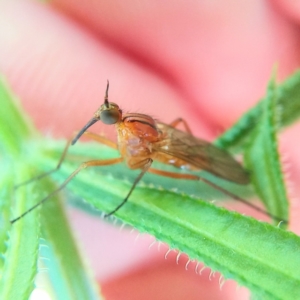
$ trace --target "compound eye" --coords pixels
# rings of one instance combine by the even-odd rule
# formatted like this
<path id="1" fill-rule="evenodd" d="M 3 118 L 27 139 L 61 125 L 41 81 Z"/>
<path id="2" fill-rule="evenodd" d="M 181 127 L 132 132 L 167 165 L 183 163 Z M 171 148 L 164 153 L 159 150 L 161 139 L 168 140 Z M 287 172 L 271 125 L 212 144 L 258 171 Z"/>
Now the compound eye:
<path id="1" fill-rule="evenodd" d="M 108 124 L 108 125 L 117 123 L 120 117 L 120 113 L 119 110 L 113 109 L 109 110 L 103 110 L 100 114 L 100 118 L 103 123 Z"/>

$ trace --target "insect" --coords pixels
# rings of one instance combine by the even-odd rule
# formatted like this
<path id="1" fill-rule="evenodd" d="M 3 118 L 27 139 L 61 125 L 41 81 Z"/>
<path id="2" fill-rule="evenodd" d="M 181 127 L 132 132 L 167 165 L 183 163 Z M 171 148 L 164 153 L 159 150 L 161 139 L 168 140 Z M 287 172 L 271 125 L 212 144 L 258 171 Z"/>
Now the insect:
<path id="1" fill-rule="evenodd" d="M 228 196 L 270 216 L 275 219 L 280 219 L 206 179 L 197 175 L 190 173 L 185 174 L 166 171 L 152 168 L 153 161 L 157 161 L 188 170 L 203 170 L 211 173 L 214 175 L 229 181 L 240 184 L 249 184 L 249 174 L 230 154 L 208 142 L 195 137 L 192 135 L 188 125 L 183 119 L 179 118 L 168 124 L 158 122 L 148 115 L 137 113 L 128 113 L 124 114 L 117 104 L 108 101 L 109 81 L 107 84 L 104 102 L 97 110 L 85 126 L 68 141 L 58 164 L 56 168 L 35 178 L 39 179 L 52 173 L 59 169 L 66 155 L 68 149 L 70 145 L 74 145 L 82 135 L 113 148 L 119 150 L 120 157 L 104 160 L 93 160 L 82 163 L 57 189 L 21 215 L 10 222 L 13 223 L 20 219 L 65 187 L 81 170 L 90 167 L 118 164 L 124 161 L 130 169 L 141 169 L 140 173 L 134 181 L 128 193 L 121 203 L 113 210 L 105 215 L 106 217 L 112 215 L 126 203 L 136 186 L 146 172 L 177 179 L 193 180 L 202 181 Z M 98 121 L 108 125 L 115 125 L 118 139 L 116 143 L 100 135 L 87 131 L 90 127 Z M 181 123 L 184 127 L 186 131 L 182 131 L 176 128 Z"/>

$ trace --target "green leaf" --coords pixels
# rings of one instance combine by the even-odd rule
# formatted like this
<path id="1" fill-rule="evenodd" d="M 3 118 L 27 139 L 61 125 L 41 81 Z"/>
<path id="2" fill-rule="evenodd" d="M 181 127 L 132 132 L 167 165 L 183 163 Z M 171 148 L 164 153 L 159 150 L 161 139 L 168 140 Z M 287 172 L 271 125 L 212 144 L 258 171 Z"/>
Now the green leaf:
<path id="1" fill-rule="evenodd" d="M 1 252 L 2 260 L 0 284 L 0 299 L 22 299 L 27 300 L 34 286 L 34 279 L 37 272 L 38 243 L 39 225 L 37 216 L 39 211 L 35 211 L 31 214 L 24 221 L 12 226 L 7 218 L 12 216 L 10 210 L 8 215 L 6 208 L 2 215 L 1 224 L 7 224 L 1 228 L 3 231 L 1 235 Z M 37 199 L 34 195 L 32 187 L 27 187 L 14 192 L 12 188 L 13 179 L 7 171 L 4 181 L 11 189 L 1 197 L 1 206 L 6 207 L 8 203 L 14 203 L 14 208 L 13 212 L 16 216 L 34 204 Z M 21 179 L 28 175 L 29 169 L 20 164 L 18 167 L 18 174 L 17 178 Z M 4 230 L 6 230 L 6 234 L 4 236 Z M 2 168 L 5 165 L 1 164 Z"/>
<path id="2" fill-rule="evenodd" d="M 43 207 L 42 220 L 42 230 L 47 238 L 48 244 L 51 250 L 51 263 L 48 261 L 44 262 L 49 269 L 49 271 L 56 295 L 56 299 L 72 300 L 75 299 L 98 299 L 97 287 L 89 277 L 84 270 L 84 266 L 80 258 L 80 256 L 73 239 L 70 233 L 72 228 L 70 228 L 62 206 L 57 197 L 53 197 L 49 203 Z M 47 186 L 51 187 L 51 192 L 56 187 L 48 181 Z"/>
<path id="3" fill-rule="evenodd" d="M 35 134 L 34 130 L 27 119 L 21 114 L 13 96 L 8 90 L 2 78 L 0 78 L 0 101 L 1 105 L 0 116 L 0 160 L 1 170 L 0 175 L 1 195 L 0 202 L 1 214 L 0 225 L 1 223 L 0 234 L 1 267 L 0 276 L 0 299 L 28 299 L 33 287 L 34 278 L 37 271 L 37 264 L 39 224 L 37 216 L 37 211 L 32 214 L 21 224 L 11 225 L 9 221 L 13 214 L 17 215 L 34 204 L 36 199 L 33 193 L 33 186 L 14 191 L 13 187 L 16 181 L 22 181 L 28 176 L 32 176 L 30 165 L 22 162 L 18 160 L 18 156 L 21 152 L 22 148 L 22 143 L 31 135 Z"/>
<path id="4" fill-rule="evenodd" d="M 145 184 L 136 188 L 129 200 L 115 215 L 120 220 L 135 227 L 141 232 L 146 232 L 154 235 L 156 239 L 168 243 L 173 248 L 189 255 L 190 259 L 196 259 L 204 263 L 214 270 L 220 271 L 226 279 L 234 279 L 240 284 L 250 288 L 252 292 L 261 296 L 265 299 L 296 299 L 300 294 L 300 271 L 299 267 L 300 259 L 300 239 L 294 234 L 273 226 L 212 205 L 197 198 L 169 191 L 152 188 Z M 101 174 L 101 168 L 90 168 L 79 173 L 69 184 L 67 189 L 83 199 L 91 206 L 102 211 L 109 212 L 119 204 L 127 193 L 132 183 L 109 174 Z M 66 162 L 60 171 L 52 175 L 56 180 L 62 182 L 74 169 L 73 163 Z M 87 151 L 84 146 L 82 152 Z"/>
<path id="5" fill-rule="evenodd" d="M 0 268 L 3 269 L 4 259 L 4 254 L 7 250 L 7 242 L 9 238 L 9 230 L 11 225 L 9 221 L 11 212 L 10 209 L 12 200 L 13 192 L 13 179 L 6 176 L 1 171 L 0 176 L 0 254 L 1 252 L 0 261 Z M 3 161 L 1 161 L 2 170 L 5 170 Z M 1 270 L 0 274 L 2 274 Z"/>
<path id="6" fill-rule="evenodd" d="M 0 114 L 0 152 L 4 151 L 6 155 L 10 154 L 15 155 L 21 151 L 24 140 L 25 141 L 30 137 L 37 136 L 37 133 L 33 127 L 33 126 L 26 114 L 21 113 L 21 109 L 15 96 L 10 92 L 6 83 L 0 75 L 0 101 L 1 105 Z"/>
<path id="7" fill-rule="evenodd" d="M 37 203 L 43 195 L 47 195 L 53 190 L 54 186 L 50 181 L 35 181 L 14 190 L 14 186 L 27 180 L 37 175 L 36 163 L 42 143 L 41 139 L 37 149 L 28 140 L 38 137 L 26 115 L 20 111 L 20 107 L 2 79 L 0 77 L 0 101 L 1 105 L 0 116 L 0 185 L 1 189 L 0 198 L 1 217 L 0 222 L 0 249 L 1 253 L 0 268 L 0 299 L 12 299 L 16 300 L 23 299 L 27 300 L 34 287 L 34 280 L 38 270 L 37 266 L 39 249 L 40 231 L 39 210 L 35 209 L 13 224 L 8 221 L 19 216 Z M 52 200 L 52 209 L 42 215 L 42 224 L 44 235 L 55 253 L 58 263 L 53 260 L 49 266 L 50 274 L 58 270 L 62 276 L 61 282 L 56 281 L 53 287 L 60 287 L 60 291 L 55 291 L 59 299 L 99 299 L 96 289 L 96 285 L 85 270 L 81 261 L 73 240 L 70 228 L 66 225 L 66 221 L 61 206 L 56 202 Z M 70 255 L 60 260 L 61 255 Z M 53 223 L 53 216 L 57 220 Z M 59 224 L 63 228 L 56 228 Z M 52 215 L 47 215 L 51 211 Z M 59 294 L 62 290 L 64 293 Z"/>
<path id="8" fill-rule="evenodd" d="M 268 94 L 254 107 L 246 113 L 229 129 L 216 140 L 215 144 L 220 147 L 225 149 L 229 149 L 236 152 L 241 150 L 247 143 L 251 134 L 255 129 L 256 125 L 259 120 L 263 110 L 264 110 L 264 102 L 267 101 Z M 289 77 L 281 84 L 277 88 L 277 104 L 281 111 L 281 122 L 280 124 L 282 128 L 291 124 L 300 118 L 300 70 L 299 70 Z"/>
<path id="9" fill-rule="evenodd" d="M 264 203 L 270 213 L 284 220 L 288 220 L 288 201 L 281 168 L 276 133 L 279 124 L 278 120 L 278 98 L 277 89 L 274 82 L 271 80 L 268 90 L 266 98 L 263 103 L 263 108 L 261 117 L 255 131 L 251 134 L 251 142 L 246 148 L 244 157 L 252 178 L 252 182 L 260 198 Z"/>

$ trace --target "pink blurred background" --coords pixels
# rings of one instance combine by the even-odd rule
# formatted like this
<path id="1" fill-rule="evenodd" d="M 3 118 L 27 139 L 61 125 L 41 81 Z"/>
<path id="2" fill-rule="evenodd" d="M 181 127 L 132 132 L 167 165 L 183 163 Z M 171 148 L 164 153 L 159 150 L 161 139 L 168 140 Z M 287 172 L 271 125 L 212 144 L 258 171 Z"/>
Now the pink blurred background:
<path id="1" fill-rule="evenodd" d="M 136 1 L 56 0 L 45 3 L 31 0 L 1 0 L 0 5 L 0 72 L 5 75 L 13 90 L 20 98 L 24 107 L 43 134 L 66 138 L 85 123 L 102 102 L 107 78 L 111 84 L 109 95 L 110 100 L 117 103 L 126 111 L 135 111 L 149 114 L 168 123 L 179 116 L 186 118 L 196 136 L 211 140 L 234 122 L 263 96 L 274 65 L 278 64 L 278 80 L 284 79 L 299 66 L 299 33 L 300 5 L 295 1 L 274 0 L 234 1 L 160 1 L 144 0 Z M 209 280 L 209 270 L 203 271 L 202 276 L 196 274 L 192 263 L 185 271 L 186 257 L 181 257 L 177 266 L 175 253 L 170 253 L 165 261 L 166 246 L 159 251 L 156 244 L 148 250 L 153 238 L 146 235 L 136 239 L 137 232 L 120 231 L 115 227 L 73 209 L 68 212 L 75 234 L 81 242 L 81 249 L 88 254 L 89 262 L 102 286 L 103 293 L 107 299 L 200 299 L 248 299 L 248 291 L 242 288 L 237 291 L 235 282 L 225 282 L 221 291 L 219 287 L 219 274 Z M 289 165 L 285 164 L 290 186 L 300 178 L 299 139 L 297 135 L 299 123 L 282 133 L 280 148 L 287 157 Z M 298 221 L 300 215 L 298 202 L 299 188 L 295 186 L 291 194 L 291 229 L 300 234 Z M 96 130 L 112 135 L 112 131 L 98 124 Z"/>

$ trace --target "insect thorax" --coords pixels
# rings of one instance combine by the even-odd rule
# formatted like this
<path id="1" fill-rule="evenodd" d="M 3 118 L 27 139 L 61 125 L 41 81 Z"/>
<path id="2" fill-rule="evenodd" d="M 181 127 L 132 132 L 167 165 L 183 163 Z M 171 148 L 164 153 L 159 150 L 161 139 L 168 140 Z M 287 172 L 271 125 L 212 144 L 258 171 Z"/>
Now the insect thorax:
<path id="1" fill-rule="evenodd" d="M 148 120 L 143 122 L 144 118 L 135 118 L 131 117 L 122 122 L 117 125 L 118 141 L 118 145 L 121 156 L 125 159 L 129 167 L 132 168 L 133 165 L 148 158 L 151 158 L 153 154 L 153 143 L 159 140 L 160 132 L 150 123 L 149 125 Z"/>

